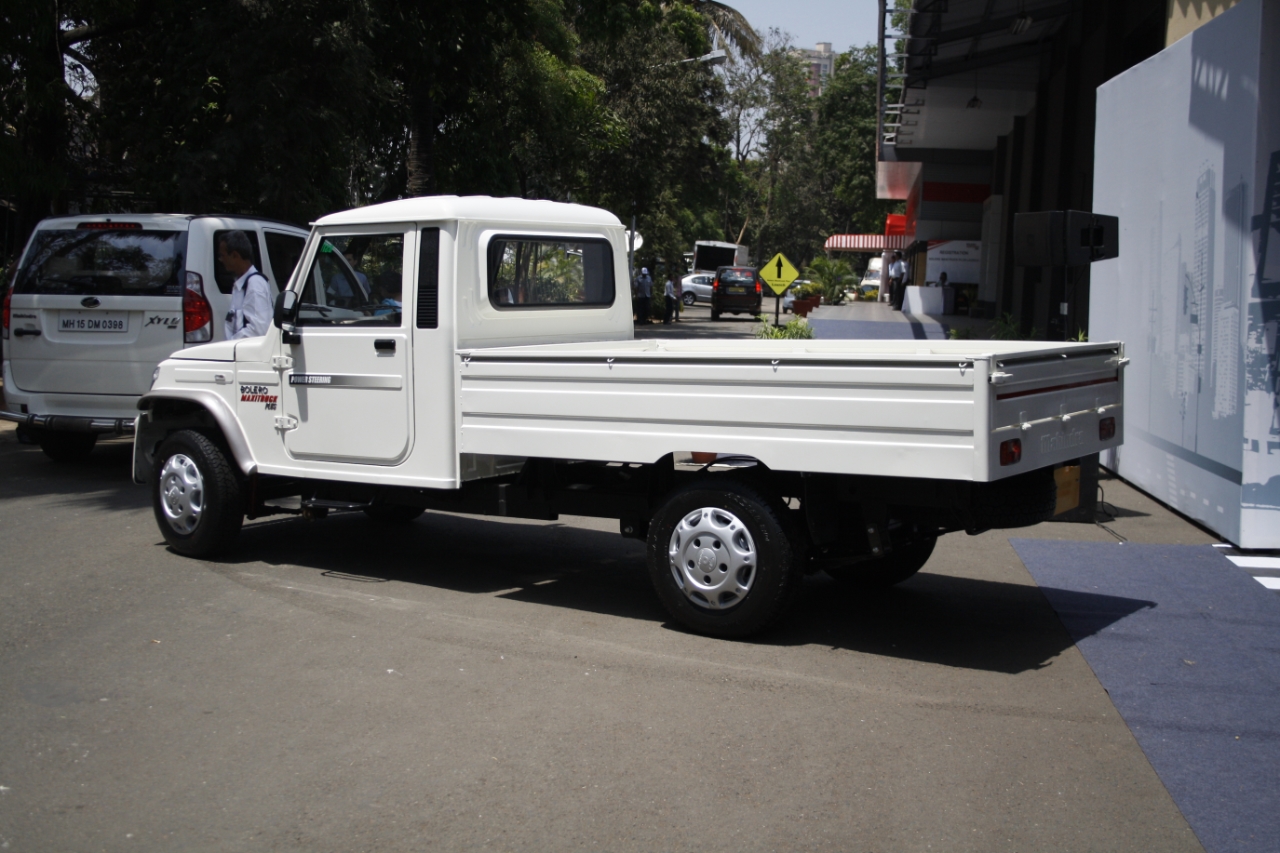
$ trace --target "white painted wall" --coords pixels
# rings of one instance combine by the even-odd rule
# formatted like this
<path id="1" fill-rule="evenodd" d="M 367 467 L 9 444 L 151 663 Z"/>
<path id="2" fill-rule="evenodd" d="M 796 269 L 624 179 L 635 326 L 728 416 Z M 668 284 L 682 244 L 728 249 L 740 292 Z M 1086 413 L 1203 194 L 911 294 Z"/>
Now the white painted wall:
<path id="1" fill-rule="evenodd" d="M 1280 275 L 1280 233 L 1272 230 L 1267 268 L 1260 269 L 1267 175 L 1280 151 L 1275 115 L 1280 112 L 1275 49 L 1280 0 L 1245 0 L 1236 7 L 1098 89 L 1094 211 L 1120 216 L 1120 258 L 1093 265 L 1089 332 L 1093 340 L 1123 339 L 1132 362 L 1126 384 L 1126 444 L 1103 464 L 1244 548 L 1280 548 L 1280 418 L 1276 395 L 1276 309 L 1280 307 Z"/>

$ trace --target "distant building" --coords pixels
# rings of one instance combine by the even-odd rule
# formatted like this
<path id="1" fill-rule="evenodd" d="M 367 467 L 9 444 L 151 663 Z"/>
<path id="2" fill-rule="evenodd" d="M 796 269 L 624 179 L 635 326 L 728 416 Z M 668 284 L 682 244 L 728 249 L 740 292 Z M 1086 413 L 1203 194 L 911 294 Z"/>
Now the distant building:
<path id="1" fill-rule="evenodd" d="M 826 42 L 821 42 L 816 44 L 816 50 L 802 49 L 794 49 L 791 54 L 801 60 L 807 68 L 807 76 L 810 88 L 810 96 L 815 98 L 821 95 L 829 78 L 834 70 L 834 63 L 836 55 L 832 49 L 832 43 Z"/>

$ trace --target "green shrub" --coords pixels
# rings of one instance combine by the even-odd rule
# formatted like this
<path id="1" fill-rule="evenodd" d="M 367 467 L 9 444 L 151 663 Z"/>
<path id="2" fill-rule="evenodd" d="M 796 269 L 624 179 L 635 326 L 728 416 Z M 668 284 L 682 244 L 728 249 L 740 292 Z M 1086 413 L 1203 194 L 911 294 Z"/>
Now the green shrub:
<path id="1" fill-rule="evenodd" d="M 817 285 L 820 293 L 828 305 L 839 305 L 845 300 L 845 290 L 857 284 L 857 279 L 848 263 L 843 260 L 832 260 L 825 257 L 818 257 L 805 270 L 806 276 L 811 279 L 812 283 Z"/>
<path id="2" fill-rule="evenodd" d="M 812 339 L 814 335 L 813 329 L 803 318 L 793 317 L 786 324 L 779 327 L 774 326 L 766 316 L 760 315 L 756 318 L 762 324 L 755 330 L 755 337 L 761 339 Z"/>

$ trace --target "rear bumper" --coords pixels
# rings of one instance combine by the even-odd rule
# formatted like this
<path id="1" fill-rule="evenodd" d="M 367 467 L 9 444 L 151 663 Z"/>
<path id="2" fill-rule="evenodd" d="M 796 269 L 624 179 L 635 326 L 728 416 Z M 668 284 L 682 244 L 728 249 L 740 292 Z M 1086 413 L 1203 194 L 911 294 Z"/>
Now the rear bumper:
<path id="1" fill-rule="evenodd" d="M 27 414 L 0 411 L 0 419 L 17 423 L 31 429 L 66 432 L 125 435 L 132 435 L 135 430 L 136 418 L 95 418 L 31 413 Z"/>

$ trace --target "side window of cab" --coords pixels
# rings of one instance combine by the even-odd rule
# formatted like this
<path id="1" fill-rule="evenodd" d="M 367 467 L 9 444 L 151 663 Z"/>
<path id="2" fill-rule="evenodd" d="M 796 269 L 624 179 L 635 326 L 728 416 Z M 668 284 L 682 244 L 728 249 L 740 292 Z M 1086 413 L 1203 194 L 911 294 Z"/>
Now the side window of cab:
<path id="1" fill-rule="evenodd" d="M 322 238 L 300 294 L 298 326 L 400 326 L 403 318 L 404 233 L 397 232 L 379 234 L 327 235 Z"/>

